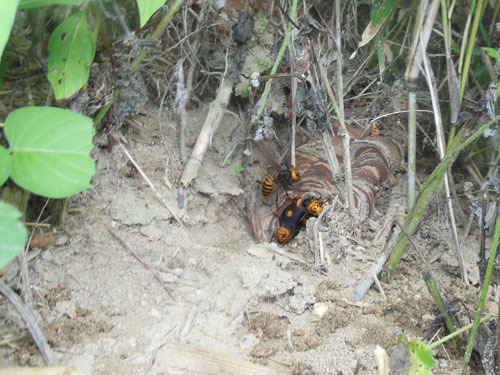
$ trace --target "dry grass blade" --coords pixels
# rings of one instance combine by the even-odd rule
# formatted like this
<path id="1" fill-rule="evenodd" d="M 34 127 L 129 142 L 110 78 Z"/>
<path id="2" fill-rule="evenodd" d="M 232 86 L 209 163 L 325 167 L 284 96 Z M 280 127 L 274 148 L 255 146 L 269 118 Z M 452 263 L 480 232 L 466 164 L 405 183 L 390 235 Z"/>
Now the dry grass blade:
<path id="1" fill-rule="evenodd" d="M 15 292 L 0 279 L 0 293 L 6 297 L 13 305 L 26 324 L 40 352 L 46 365 L 54 365 L 55 363 L 51 350 L 43 333 L 37 324 L 31 311 L 28 306 L 24 304 Z"/>
<path id="2" fill-rule="evenodd" d="M 337 66 L 337 74 L 335 75 L 337 83 L 337 95 L 339 102 L 339 108 L 340 116 L 344 119 L 344 104 L 343 81 L 343 74 L 342 76 L 343 68 L 342 50 L 341 37 L 341 20 L 342 16 L 340 8 L 340 0 L 335 0 L 335 17 L 336 35 L 337 59 L 336 58 Z"/>
<path id="3" fill-rule="evenodd" d="M 175 301 L 176 300 L 169 288 L 167 286 L 159 276 L 157 272 L 147 263 L 133 250 L 126 244 L 124 240 L 120 237 L 112 230 L 108 227 L 107 228 L 108 232 L 127 250 L 129 251 L 131 255 L 132 255 L 146 268 L 152 273 L 155 278 L 163 287 L 167 292 L 170 297 Z"/>
<path id="4" fill-rule="evenodd" d="M 424 75 L 427 81 L 429 87 L 434 113 L 438 149 L 441 161 L 443 159 L 446 153 L 446 148 L 444 131 L 442 123 L 441 111 L 440 110 L 437 89 L 433 73 L 428 56 L 425 52 L 422 40 L 420 46 L 424 64 Z M 468 282 L 468 277 L 463 254 L 461 250 L 453 206 L 450 191 L 450 187 L 448 173 L 445 173 L 444 178 L 445 193 L 452 227 L 453 235 L 455 242 L 455 249 L 460 265 L 462 278 L 466 284 Z"/>
<path id="5" fill-rule="evenodd" d="M 417 22 L 413 37 L 412 48 L 410 52 L 409 64 L 405 73 L 405 78 L 408 82 L 409 98 L 409 104 L 408 139 L 408 204 L 410 208 L 415 201 L 416 191 L 415 187 L 416 173 L 416 116 L 415 112 L 417 108 L 416 99 L 416 86 L 415 81 L 418 77 L 420 67 L 423 57 L 422 51 L 418 47 L 420 41 L 423 45 L 425 50 L 427 46 L 435 19 L 440 5 L 440 0 L 433 0 L 430 7 L 424 22 L 424 13 L 427 8 L 426 1 L 421 3 L 417 17 Z"/>
<path id="6" fill-rule="evenodd" d="M 356 302 L 360 302 L 373 284 L 375 280 L 374 280 L 373 275 L 378 275 L 381 271 L 389 256 L 401 232 L 399 228 L 395 228 L 390 240 L 387 243 L 383 252 L 364 275 L 362 280 L 358 284 L 352 294 L 352 300 Z M 383 233 L 390 235 L 390 230 L 394 222 L 396 222 L 404 217 L 404 207 L 400 204 L 398 200 L 393 200 L 388 210 L 384 226 L 376 237 L 378 239 L 381 237 Z"/>
<path id="7" fill-rule="evenodd" d="M 354 198 L 351 166 L 350 145 L 350 136 L 347 130 L 343 116 L 341 114 L 339 106 L 334 94 L 330 86 L 326 71 L 318 58 L 317 62 L 321 77 L 327 90 L 328 95 L 331 101 L 341 126 L 341 131 L 344 166 L 345 180 L 347 201 L 349 207 L 349 211 L 352 217 L 356 217 L 356 211 Z"/>
<path id="8" fill-rule="evenodd" d="M 180 219 L 170 207 L 163 197 L 159 193 L 151 181 L 136 162 L 120 141 L 119 146 L 137 170 L 141 176 L 146 182 L 150 187 L 158 198 L 169 211 L 182 228 L 194 243 L 194 239 Z"/>

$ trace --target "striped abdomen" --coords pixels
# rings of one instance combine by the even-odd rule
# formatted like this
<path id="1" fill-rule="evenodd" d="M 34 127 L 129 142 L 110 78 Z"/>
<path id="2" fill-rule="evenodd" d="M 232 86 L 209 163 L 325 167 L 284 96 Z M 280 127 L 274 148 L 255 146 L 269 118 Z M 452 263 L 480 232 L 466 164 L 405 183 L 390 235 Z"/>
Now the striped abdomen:
<path id="1" fill-rule="evenodd" d="M 273 192 L 274 186 L 276 182 L 276 178 L 274 176 L 270 175 L 266 177 L 262 185 L 262 193 L 264 196 L 268 196 L 269 195 Z"/>

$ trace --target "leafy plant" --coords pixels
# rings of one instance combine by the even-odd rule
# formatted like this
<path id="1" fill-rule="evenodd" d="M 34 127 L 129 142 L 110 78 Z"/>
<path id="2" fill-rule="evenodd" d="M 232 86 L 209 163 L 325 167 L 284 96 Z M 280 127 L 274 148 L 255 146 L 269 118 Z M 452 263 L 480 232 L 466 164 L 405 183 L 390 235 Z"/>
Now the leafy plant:
<path id="1" fill-rule="evenodd" d="M 411 358 L 412 366 L 409 373 L 411 375 L 432 375 L 432 368 L 435 366 L 436 362 L 433 357 L 433 353 L 432 349 L 423 342 L 419 340 L 414 340 L 408 343 L 408 347 Z"/>
<path id="2" fill-rule="evenodd" d="M 20 186 L 39 195 L 54 198 L 61 198 L 70 196 L 90 187 L 90 179 L 95 172 L 95 165 L 89 153 L 93 146 L 92 141 L 94 130 L 91 119 L 80 114 L 64 109 L 48 107 L 25 107 L 13 111 L 8 117 L 5 123 L 4 130 L 5 136 L 9 144 L 8 149 L 0 145 L 0 187 L 10 177 Z M 4 267 L 22 250 L 27 237 L 27 231 L 18 220 L 21 214 L 16 208 L 0 201 L 0 268 Z"/>
<path id="3" fill-rule="evenodd" d="M 51 107 L 25 107 L 13 111 L 5 121 L 4 132 L 8 147 L 0 146 L 0 187 L 10 178 L 21 187 L 39 195 L 52 198 L 64 198 L 91 187 L 90 180 L 95 172 L 95 165 L 89 153 L 93 147 L 92 140 L 94 133 L 93 123 L 90 118 L 69 110 Z M 67 99 L 76 93 L 86 84 L 96 49 L 96 30 L 92 31 L 87 18 L 90 7 L 81 0 L 1 0 L 0 11 L 2 18 L 0 25 L 0 58 L 2 56 L 13 26 L 17 9 L 21 10 L 56 5 L 83 6 L 59 24 L 52 33 L 48 44 L 49 58 L 47 66 L 49 82 L 52 86 L 56 100 Z M 27 231 L 19 221 L 21 214 L 16 208 L 0 201 L 0 269 L 10 262 L 22 249 L 27 237 Z M 137 0 L 141 28 L 152 16 L 167 0 Z M 96 22 L 95 28 L 99 27 L 100 23 Z"/>
<path id="4" fill-rule="evenodd" d="M 156 11 L 163 6 L 166 2 L 166 0 L 137 0 L 137 5 L 139 10 L 140 20 L 140 27 L 142 28 Z"/>
<path id="5" fill-rule="evenodd" d="M 0 14 L 2 14 L 2 22 L 0 22 L 0 57 L 2 56 L 4 48 L 8 40 L 11 29 L 14 23 L 15 16 L 19 0 L 3 0 L 0 4 Z"/>
<path id="6" fill-rule="evenodd" d="M 82 12 L 77 12 L 65 20 L 55 29 L 50 38 L 48 48 L 50 55 L 48 63 L 48 78 L 53 88 L 56 99 L 64 99 L 70 97 L 84 85 L 88 79 L 90 71 L 90 66 L 94 58 L 96 47 L 95 39 L 92 33 L 89 29 L 86 14 Z"/>
<path id="7" fill-rule="evenodd" d="M 6 166 L 2 172 L 0 168 L 0 182 L 5 182 L 7 173 L 20 186 L 39 195 L 54 198 L 61 198 L 69 196 L 91 187 L 90 179 L 95 172 L 95 165 L 89 153 L 93 147 L 92 140 L 94 133 L 91 119 L 80 114 L 64 109 L 48 107 L 24 107 L 16 110 L 9 115 L 5 123 L 5 135 L 10 146 L 0 152 L 0 163 Z"/>

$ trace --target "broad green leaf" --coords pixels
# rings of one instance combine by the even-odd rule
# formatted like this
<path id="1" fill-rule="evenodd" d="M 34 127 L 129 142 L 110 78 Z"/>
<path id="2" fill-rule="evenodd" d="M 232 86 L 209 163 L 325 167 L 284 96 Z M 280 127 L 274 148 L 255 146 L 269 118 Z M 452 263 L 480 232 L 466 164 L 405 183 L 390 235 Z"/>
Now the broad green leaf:
<path id="1" fill-rule="evenodd" d="M 4 202 L 0 201 L 0 269 L 4 267 L 14 259 L 23 249 L 27 239 L 28 234 L 26 229 L 20 220 L 21 214 L 18 209 L 11 205 Z"/>
<path id="2" fill-rule="evenodd" d="M 376 26 L 384 22 L 389 16 L 397 5 L 400 0 L 378 0 L 372 7 L 370 11 L 370 16 L 374 26 Z"/>
<path id="3" fill-rule="evenodd" d="M 5 46 L 9 38 L 10 33 L 13 25 L 18 4 L 20 0 L 0 0 L 0 57 L 2 56 Z"/>
<path id="4" fill-rule="evenodd" d="M 11 172 L 12 164 L 12 158 L 9 152 L 10 151 L 0 145 L 0 186 L 2 186 L 8 178 Z"/>
<path id="5" fill-rule="evenodd" d="M 136 0 L 139 11 L 140 17 L 140 26 L 141 28 L 146 24 L 153 14 L 165 4 L 167 0 Z"/>
<path id="6" fill-rule="evenodd" d="M 414 340 L 409 343 L 408 346 L 413 366 L 410 370 L 409 375 L 432 375 L 432 369 L 436 363 L 433 357 L 433 351 L 426 344 L 419 340 Z"/>
<path id="7" fill-rule="evenodd" d="M 20 186 L 42 196 L 54 198 L 61 198 L 69 196 L 91 187 L 90 180 L 95 172 L 95 165 L 89 153 L 93 147 L 92 140 L 94 130 L 91 119 L 78 113 L 63 109 L 50 107 L 25 107 L 16 110 L 7 117 L 4 130 L 12 153 L 12 169 L 10 177 Z"/>
<path id="8" fill-rule="evenodd" d="M 65 20 L 55 29 L 50 38 L 48 48 L 50 54 L 48 64 L 48 77 L 54 90 L 56 99 L 63 99 L 71 96 L 84 85 L 88 78 L 91 64 L 94 58 L 96 46 L 94 37 L 90 30 L 87 21 L 86 15 L 82 12 L 78 12 Z"/>
<path id="9" fill-rule="evenodd" d="M 83 1 L 84 0 L 21 0 L 19 4 L 19 9 L 28 9 L 52 5 L 81 5 Z"/>

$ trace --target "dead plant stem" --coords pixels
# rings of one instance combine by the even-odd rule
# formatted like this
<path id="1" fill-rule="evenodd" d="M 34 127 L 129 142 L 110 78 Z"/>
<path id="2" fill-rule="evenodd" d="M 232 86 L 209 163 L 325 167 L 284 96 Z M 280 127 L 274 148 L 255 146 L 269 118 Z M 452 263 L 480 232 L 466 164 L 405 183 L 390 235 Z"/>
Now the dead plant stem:
<path id="1" fill-rule="evenodd" d="M 329 97 L 341 126 L 341 134 L 343 154 L 344 167 L 347 201 L 349 207 L 349 211 L 352 217 L 356 217 L 356 214 L 354 202 L 353 186 L 351 165 L 350 146 L 350 136 L 345 124 L 344 118 L 341 114 L 339 106 L 331 87 L 326 71 L 318 58 L 317 63 L 319 68 L 320 74 L 326 88 Z"/>
<path id="2" fill-rule="evenodd" d="M 131 155 L 123 145 L 120 141 L 119 146 L 137 170 L 141 176 L 146 182 L 150 187 L 158 198 L 169 211 L 185 232 L 194 243 L 194 239 L 186 228 L 180 219 L 165 200 L 159 193 L 151 181 L 143 171 L 142 169 L 136 162 Z"/>
<path id="3" fill-rule="evenodd" d="M 315 267 L 318 267 L 322 265 L 324 261 L 324 258 L 321 253 L 322 248 L 320 238 L 319 228 L 319 224 L 327 212 L 334 208 L 336 202 L 335 200 L 332 204 L 325 208 L 323 210 L 315 221 L 313 228 L 314 250 Z"/>
<path id="4" fill-rule="evenodd" d="M 412 47 L 410 51 L 409 62 L 405 74 L 405 78 L 408 83 L 409 101 L 408 141 L 408 206 L 411 207 L 414 203 L 416 194 L 415 183 L 416 161 L 416 116 L 414 112 L 417 108 L 416 97 L 416 79 L 418 78 L 420 66 L 422 62 L 423 56 L 422 50 L 417 47 L 422 43 L 424 52 L 428 43 L 432 29 L 440 4 L 440 0 L 433 0 L 427 13 L 427 17 L 424 17 L 428 1 L 425 0 L 421 2 L 417 15 L 417 19 L 413 35 Z"/>
<path id="5" fill-rule="evenodd" d="M 436 83 L 429 59 L 424 49 L 423 40 L 420 44 L 421 52 L 423 57 L 425 78 L 429 87 L 434 114 L 438 149 L 441 161 L 443 159 L 446 153 L 446 144 L 439 103 Z M 447 204 L 449 212 L 455 244 L 455 249 L 460 265 L 462 278 L 464 282 L 468 284 L 468 277 L 463 254 L 461 250 L 456 223 L 454 210 L 450 192 L 450 186 L 447 171 L 444 175 L 444 184 Z"/>
<path id="6" fill-rule="evenodd" d="M 337 94 L 339 102 L 339 108 L 340 116 L 344 119 L 344 105 L 343 82 L 343 77 L 342 73 L 343 69 L 342 48 L 341 39 L 341 22 L 342 16 L 340 8 L 340 0 L 335 0 L 335 14 L 336 36 L 337 58 L 337 72 L 336 76 L 337 88 Z"/>
<path id="7" fill-rule="evenodd" d="M 38 326 L 34 317 L 28 305 L 23 303 L 20 297 L 6 284 L 0 278 L 0 293 L 5 296 L 17 311 L 25 323 L 35 342 L 40 351 L 45 364 L 50 366 L 55 364 L 51 350 L 43 333 Z"/>
<path id="8" fill-rule="evenodd" d="M 166 291 L 168 295 L 172 298 L 172 300 L 176 301 L 176 299 L 173 295 L 171 291 L 168 287 L 159 276 L 157 272 L 146 262 L 132 249 L 128 245 L 118 234 L 108 227 L 106 227 L 108 231 L 126 250 L 138 261 L 147 269 L 149 270 L 154 277 L 162 286 Z"/>
<path id="9" fill-rule="evenodd" d="M 291 117 L 290 144 L 290 163 L 292 168 L 295 168 L 296 162 L 296 124 L 297 126 L 296 117 L 296 106 L 295 106 L 297 90 L 297 79 L 292 77 L 291 80 L 291 92 L 290 105 L 291 109 L 290 113 Z M 294 43 L 297 30 L 295 28 L 291 30 L 291 42 L 289 50 L 288 48 L 290 59 L 290 66 L 291 72 L 295 72 L 296 52 Z"/>

